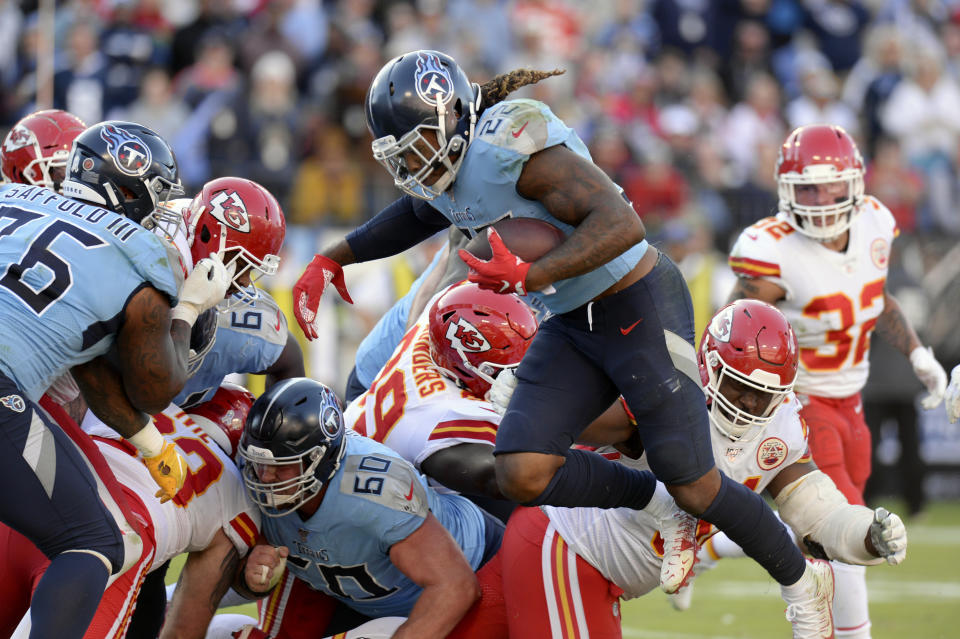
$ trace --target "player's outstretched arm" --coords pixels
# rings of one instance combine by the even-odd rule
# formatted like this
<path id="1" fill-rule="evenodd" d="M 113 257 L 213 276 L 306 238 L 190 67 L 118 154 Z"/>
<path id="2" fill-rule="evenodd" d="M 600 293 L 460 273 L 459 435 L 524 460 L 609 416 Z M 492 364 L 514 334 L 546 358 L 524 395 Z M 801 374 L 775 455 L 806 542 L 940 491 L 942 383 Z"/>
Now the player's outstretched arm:
<path id="1" fill-rule="evenodd" d="M 223 596 L 229 589 L 240 560 L 237 550 L 222 530 L 218 530 L 210 544 L 206 549 L 189 553 L 167 611 L 159 639 L 203 639 Z"/>
<path id="2" fill-rule="evenodd" d="M 886 561 L 893 566 L 905 560 L 907 544 L 906 530 L 900 518 L 882 508 L 874 510 L 858 505 L 850 504 L 828 476 L 819 470 L 813 462 L 795 463 L 781 471 L 766 488 L 778 506 L 781 517 L 819 558 L 833 559 L 851 564 L 871 565 Z"/>
<path id="3" fill-rule="evenodd" d="M 390 559 L 397 568 L 423 589 L 407 620 L 394 632 L 393 639 L 419 639 L 423 637 L 444 637 L 451 631 L 480 595 L 480 591 L 476 576 L 457 544 L 433 514 L 429 513 L 424 523 L 413 533 L 405 539 L 393 545 L 390 550 Z"/>

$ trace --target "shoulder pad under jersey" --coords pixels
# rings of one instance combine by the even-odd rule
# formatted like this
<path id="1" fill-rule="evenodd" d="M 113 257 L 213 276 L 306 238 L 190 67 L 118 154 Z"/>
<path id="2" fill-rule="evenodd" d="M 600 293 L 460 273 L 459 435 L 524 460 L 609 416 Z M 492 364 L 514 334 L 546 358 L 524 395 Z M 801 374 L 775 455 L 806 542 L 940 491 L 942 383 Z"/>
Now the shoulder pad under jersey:
<path id="1" fill-rule="evenodd" d="M 742 231 L 730 253 L 728 261 L 730 267 L 737 275 L 758 278 L 780 278 L 782 253 L 778 243 L 785 237 L 795 232 L 788 222 L 774 217 L 769 217 L 761 220 Z"/>
<path id="2" fill-rule="evenodd" d="M 361 498 L 392 510 L 425 517 L 430 509 L 426 490 L 413 466 L 401 458 L 372 451 L 365 454 L 348 455 L 343 459 L 344 470 L 340 479 L 339 490 L 342 494 Z M 352 436 L 358 436 L 352 431 L 348 431 Z"/>
<path id="3" fill-rule="evenodd" d="M 261 289 L 257 289 L 257 297 L 253 304 L 244 306 L 235 307 L 225 312 L 220 313 L 218 321 L 218 329 L 226 329 L 238 332 L 254 334 L 258 337 L 272 343 L 286 345 L 288 331 L 286 317 L 275 300 L 267 293 Z M 230 300 L 226 300 L 218 305 L 224 308 Z"/>
<path id="4" fill-rule="evenodd" d="M 517 99 L 501 102 L 487 109 L 478 123 L 476 137 L 490 145 L 509 150 L 522 155 L 531 155 L 539 151 L 564 141 L 569 134 L 569 129 L 546 105 L 539 101 L 526 99 Z"/>

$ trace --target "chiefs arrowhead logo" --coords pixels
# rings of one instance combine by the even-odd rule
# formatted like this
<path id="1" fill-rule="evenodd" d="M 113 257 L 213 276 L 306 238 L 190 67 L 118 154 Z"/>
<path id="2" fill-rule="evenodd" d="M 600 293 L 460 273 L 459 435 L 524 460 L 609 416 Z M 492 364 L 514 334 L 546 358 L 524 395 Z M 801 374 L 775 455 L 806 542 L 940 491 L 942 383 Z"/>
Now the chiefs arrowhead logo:
<path id="1" fill-rule="evenodd" d="M 216 193 L 210 200 L 211 207 L 210 214 L 215 218 L 229 227 L 238 231 L 246 233 L 250 233 L 250 225 L 249 216 L 245 204 L 236 191 L 223 190 Z"/>
<path id="2" fill-rule="evenodd" d="M 31 130 L 21 125 L 17 125 L 9 132 L 4 141 L 3 146 L 4 151 L 11 152 L 29 145 L 35 141 L 35 135 Z"/>
<path id="3" fill-rule="evenodd" d="M 482 352 L 491 350 L 491 345 L 484 336 L 477 328 L 461 317 L 456 322 L 449 325 L 446 332 L 446 336 L 455 350 L 470 352 Z"/>
<path id="4" fill-rule="evenodd" d="M 717 340 L 723 342 L 730 342 L 730 333 L 733 321 L 733 307 L 728 307 L 716 315 L 711 321 L 708 328 L 711 335 Z"/>

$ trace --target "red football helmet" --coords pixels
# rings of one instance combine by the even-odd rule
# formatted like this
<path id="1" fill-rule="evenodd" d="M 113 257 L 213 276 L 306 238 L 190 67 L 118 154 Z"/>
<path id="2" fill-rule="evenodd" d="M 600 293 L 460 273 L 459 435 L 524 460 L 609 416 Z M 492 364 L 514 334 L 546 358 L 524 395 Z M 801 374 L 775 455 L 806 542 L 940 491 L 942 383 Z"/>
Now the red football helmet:
<path id="1" fill-rule="evenodd" d="M 4 181 L 43 186 L 57 191 L 65 176 L 65 167 L 74 139 L 87 128 L 83 121 L 66 111 L 51 109 L 35 112 L 23 118 L 9 131 L 0 150 L 0 168 Z"/>
<path id="2" fill-rule="evenodd" d="M 461 283 L 450 288 L 434 302 L 429 313 L 429 325 L 432 359 L 442 372 L 458 382 L 476 397 L 483 399 L 500 370 L 517 367 L 539 328 L 533 311 L 515 294 L 500 294 L 485 290 L 473 283 Z"/>
<path id="3" fill-rule="evenodd" d="M 699 370 L 708 399 L 710 419 L 719 431 L 734 441 L 750 441 L 761 433 L 793 388 L 798 369 L 798 343 L 792 328 L 781 312 L 773 306 L 758 300 L 740 299 L 718 310 L 704 331 L 698 355 Z M 752 406 L 747 406 L 747 393 L 754 401 Z"/>
<path id="4" fill-rule="evenodd" d="M 277 200 L 262 186 L 250 180 L 234 177 L 223 177 L 207 182 L 186 211 L 187 236 L 194 264 L 213 253 L 219 253 L 227 266 L 235 261 L 236 267 L 231 290 L 236 300 L 247 303 L 255 299 L 255 292 L 249 288 L 261 276 L 275 274 L 280 263 L 279 253 L 285 237 L 285 219 Z"/>
<path id="5" fill-rule="evenodd" d="M 255 400 L 254 396 L 245 388 L 235 384 L 224 382 L 210 399 L 188 410 L 190 418 L 208 434 L 231 458 L 235 460 L 247 416 Z"/>
<path id="6" fill-rule="evenodd" d="M 788 137 L 780 149 L 776 170 L 780 209 L 787 213 L 790 224 L 800 233 L 821 241 L 833 239 L 848 229 L 863 200 L 864 194 L 864 162 L 854 140 L 840 126 L 824 125 L 812 125 L 797 128 Z M 801 204 L 798 200 L 798 191 L 826 184 L 835 184 L 838 193 L 826 195 L 833 201 L 815 204 L 808 200 Z"/>

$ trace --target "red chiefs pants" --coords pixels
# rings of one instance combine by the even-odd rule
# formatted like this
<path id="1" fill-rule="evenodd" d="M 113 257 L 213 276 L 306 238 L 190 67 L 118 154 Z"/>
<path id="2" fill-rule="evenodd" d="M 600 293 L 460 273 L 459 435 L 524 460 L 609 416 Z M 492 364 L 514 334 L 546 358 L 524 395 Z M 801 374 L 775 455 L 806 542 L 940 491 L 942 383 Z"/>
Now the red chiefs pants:
<path id="1" fill-rule="evenodd" d="M 839 399 L 809 396 L 801 396 L 801 401 L 808 402 L 800 412 L 809 429 L 809 445 L 815 464 L 831 478 L 850 503 L 864 505 L 863 491 L 871 470 L 871 435 L 864 418 L 860 394 Z"/>
<path id="2" fill-rule="evenodd" d="M 142 540 L 142 552 L 137 562 L 120 575 L 112 577 L 98 607 L 97 612 L 85 635 L 85 639 L 109 639 L 123 636 L 136 602 L 136 597 L 143 579 L 153 564 L 155 533 L 146 506 L 132 490 L 119 484 L 95 444 L 60 407 L 53 403 L 45 396 L 39 403 L 56 421 L 78 447 L 126 519 Z M 0 603 L 0 636 L 6 637 L 11 635 L 28 610 L 33 591 L 51 561 L 28 539 L 5 525 L 0 524 Z"/>
<path id="3" fill-rule="evenodd" d="M 500 552 L 478 572 L 483 596 L 449 637 L 457 639 L 494 639 L 510 637 L 538 637 L 558 639 L 618 639 L 622 638 L 619 599 L 622 590 L 609 581 L 592 566 L 572 551 L 540 509 L 522 507 L 515 510 L 508 523 Z M 494 592 L 497 585 L 502 589 L 499 596 Z"/>

